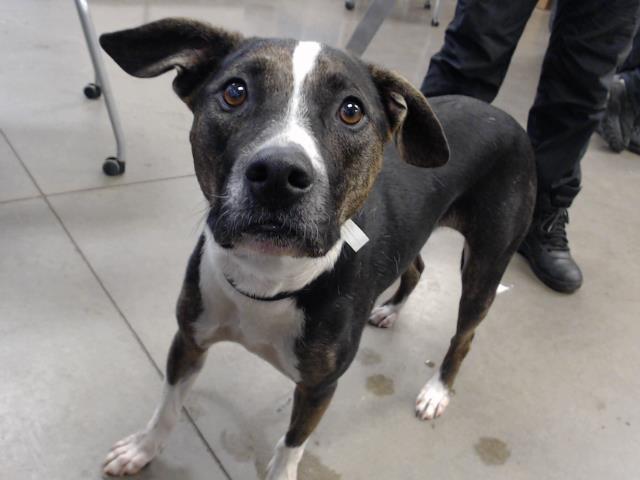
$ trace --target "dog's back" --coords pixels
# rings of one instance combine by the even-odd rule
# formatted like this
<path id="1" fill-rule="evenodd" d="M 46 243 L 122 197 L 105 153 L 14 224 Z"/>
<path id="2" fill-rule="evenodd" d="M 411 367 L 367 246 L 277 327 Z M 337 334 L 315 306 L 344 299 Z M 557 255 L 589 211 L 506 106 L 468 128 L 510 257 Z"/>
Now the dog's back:
<path id="1" fill-rule="evenodd" d="M 535 161 L 528 136 L 519 124 L 505 112 L 486 103 L 469 97 L 454 95 L 428 99 L 441 124 L 449 142 L 451 154 L 449 161 L 443 166 L 435 169 L 423 169 L 411 166 L 399 159 L 396 149 L 391 146 L 386 149 L 384 166 L 364 207 L 356 219 L 373 242 L 370 252 L 371 258 L 360 258 L 362 262 L 375 263 L 378 281 L 376 296 L 385 289 L 405 270 L 417 255 L 433 230 L 439 225 L 455 228 L 465 235 L 476 235 L 485 231 L 492 236 L 492 242 L 497 245 L 526 232 L 535 199 Z"/>

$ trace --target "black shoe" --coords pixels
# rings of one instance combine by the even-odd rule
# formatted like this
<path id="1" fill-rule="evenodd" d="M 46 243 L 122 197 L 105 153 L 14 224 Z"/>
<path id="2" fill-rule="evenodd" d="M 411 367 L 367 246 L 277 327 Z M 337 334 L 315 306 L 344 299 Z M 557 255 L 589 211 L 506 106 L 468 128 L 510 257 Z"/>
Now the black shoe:
<path id="1" fill-rule="evenodd" d="M 627 149 L 632 152 L 636 154 L 640 155 L 640 127 L 635 127 L 631 134 L 629 143 Z"/>
<path id="2" fill-rule="evenodd" d="M 604 139 L 615 152 L 620 152 L 628 146 L 633 128 L 637 117 L 636 110 L 634 103 L 629 94 L 623 79 L 616 77 L 612 82 L 609 92 L 609 96 L 605 113 L 597 130 Z"/>
<path id="3" fill-rule="evenodd" d="M 571 256 L 565 226 L 569 222 L 568 211 L 564 208 L 544 210 L 534 216 L 533 222 L 525 239 L 518 250 L 528 261 L 533 271 L 540 280 L 554 290 L 564 293 L 571 293 L 577 290 L 582 285 L 582 272 Z"/>

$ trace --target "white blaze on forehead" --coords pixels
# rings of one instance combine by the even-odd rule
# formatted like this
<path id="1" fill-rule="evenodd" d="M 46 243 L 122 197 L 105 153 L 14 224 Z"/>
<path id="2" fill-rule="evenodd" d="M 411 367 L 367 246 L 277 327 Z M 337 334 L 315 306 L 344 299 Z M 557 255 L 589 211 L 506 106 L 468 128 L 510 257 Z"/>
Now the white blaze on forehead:
<path id="1" fill-rule="evenodd" d="M 285 145 L 289 143 L 294 143 L 302 147 L 317 173 L 325 174 L 326 170 L 308 121 L 308 113 L 304 89 L 305 80 L 313 70 L 322 47 L 320 43 L 305 41 L 297 44 L 294 49 L 292 57 L 293 89 L 286 112 L 284 121 L 276 135 L 262 146 L 273 145 Z"/>
<path id="2" fill-rule="evenodd" d="M 301 94 L 302 86 L 306 77 L 313 69 L 318 55 L 321 49 L 321 45 L 316 42 L 299 42 L 296 47 L 293 53 L 292 63 L 293 67 L 293 82 L 294 80 L 291 108 L 294 114 L 301 108 L 304 109 L 304 105 L 301 105 Z"/>

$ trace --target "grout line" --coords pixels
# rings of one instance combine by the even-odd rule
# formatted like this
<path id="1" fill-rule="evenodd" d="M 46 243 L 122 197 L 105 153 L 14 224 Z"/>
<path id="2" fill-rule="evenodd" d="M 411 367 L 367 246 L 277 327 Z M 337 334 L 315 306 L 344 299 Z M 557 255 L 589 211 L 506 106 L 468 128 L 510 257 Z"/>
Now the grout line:
<path id="1" fill-rule="evenodd" d="M 35 195 L 31 196 L 16 198 L 4 200 L 0 200 L 0 205 L 10 204 L 12 203 L 30 200 L 39 199 L 43 197 L 42 195 Z"/>
<path id="2" fill-rule="evenodd" d="M 18 154 L 16 150 L 9 140 L 8 137 L 2 128 L 0 128 L 0 134 L 7 143 L 23 169 L 41 195 L 11 199 L 0 201 L 0 204 L 23 200 L 39 198 L 45 196 L 50 197 L 59 196 L 67 194 L 81 193 L 95 191 L 114 189 L 137 185 L 153 183 L 195 177 L 195 173 L 185 174 L 134 181 L 109 185 L 97 186 L 50 193 L 46 194 L 41 188 Z"/>
<path id="3" fill-rule="evenodd" d="M 173 180 L 195 177 L 195 174 L 185 174 L 144 180 L 134 181 L 110 185 L 77 189 L 46 194 L 47 197 L 63 196 L 61 195 L 80 193 L 121 188 L 131 186 L 144 184 L 157 183 Z"/>
<path id="4" fill-rule="evenodd" d="M 60 216 L 46 196 L 43 198 L 67 235 L 80 256 L 86 264 L 92 274 L 107 297 L 114 307 L 121 318 L 125 323 L 136 341 L 158 374 L 161 379 L 164 379 L 163 371 L 158 365 L 138 334 L 121 309 L 92 265 L 73 237 Z M 192 417 L 183 405 L 182 410 L 189 421 L 195 430 L 197 435 L 204 444 L 206 449 L 210 454 L 228 479 L 231 480 L 231 477 L 222 464 L 218 457 L 200 429 L 195 423 Z"/>
<path id="5" fill-rule="evenodd" d="M 58 213 L 40 187 L 13 145 L 9 140 L 4 131 L 0 128 L 0 134 L 5 140 L 40 194 L 40 197 L 33 197 L 43 199 L 76 250 L 84 262 L 115 309 L 130 331 L 134 338 L 161 379 L 164 378 L 162 370 L 155 361 L 146 346 L 113 297 L 79 245 L 76 241 Z M 187 409 L 183 405 L 182 410 L 210 454 L 216 462 L 221 470 L 229 480 L 232 480 L 230 475 L 225 468 L 200 429 Z"/>
<path id="6" fill-rule="evenodd" d="M 4 139 L 7 144 L 31 181 L 35 187 L 38 191 L 40 196 L 45 196 L 42 190 L 36 181 L 34 177 L 28 169 L 22 159 L 13 145 L 9 140 L 4 130 L 0 128 L 0 134 Z"/>

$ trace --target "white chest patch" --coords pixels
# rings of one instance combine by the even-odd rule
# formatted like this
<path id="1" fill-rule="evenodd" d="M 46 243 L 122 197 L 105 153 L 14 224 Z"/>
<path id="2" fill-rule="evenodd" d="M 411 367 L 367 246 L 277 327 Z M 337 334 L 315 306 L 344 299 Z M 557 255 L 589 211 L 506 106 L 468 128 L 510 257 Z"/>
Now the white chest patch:
<path id="1" fill-rule="evenodd" d="M 211 237 L 212 248 L 217 259 L 217 268 L 222 271 L 227 278 L 231 280 L 236 287 L 242 291 L 258 297 L 269 297 L 288 292 L 294 292 L 301 289 L 310 283 L 324 272 L 332 269 L 338 259 L 344 243 L 344 239 L 339 239 L 336 243 L 324 256 L 315 258 L 298 258 L 283 256 L 262 255 L 240 247 L 233 253 L 220 247 Z"/>
<path id="2" fill-rule="evenodd" d="M 286 113 L 286 117 L 275 135 L 264 143 L 261 147 L 276 145 L 284 145 L 295 143 L 304 149 L 317 173 L 324 177 L 326 176 L 326 168 L 315 139 L 308 123 L 308 114 L 304 86 L 305 81 L 314 69 L 319 54 L 321 50 L 321 44 L 314 42 L 299 42 L 295 47 L 292 58 L 293 88 Z"/>
<path id="3" fill-rule="evenodd" d="M 294 381 L 300 380 L 294 348 L 296 339 L 300 336 L 304 321 L 304 313 L 297 306 L 293 298 L 270 302 L 254 300 L 238 292 L 225 277 L 233 279 L 235 284 L 244 291 L 264 296 L 274 295 L 273 288 L 279 291 L 296 290 L 301 288 L 335 263 L 343 243 L 339 241 L 326 258 L 314 259 L 273 258 L 272 261 L 285 262 L 280 265 L 273 265 L 268 258 L 261 260 L 266 263 L 260 268 L 260 258 L 243 262 L 216 243 L 207 227 L 200 266 L 200 286 L 203 304 L 203 312 L 194 324 L 195 340 L 202 348 L 219 341 L 232 341 L 240 344 L 272 365 Z M 289 272 L 290 276 L 280 275 L 284 272 Z"/>

